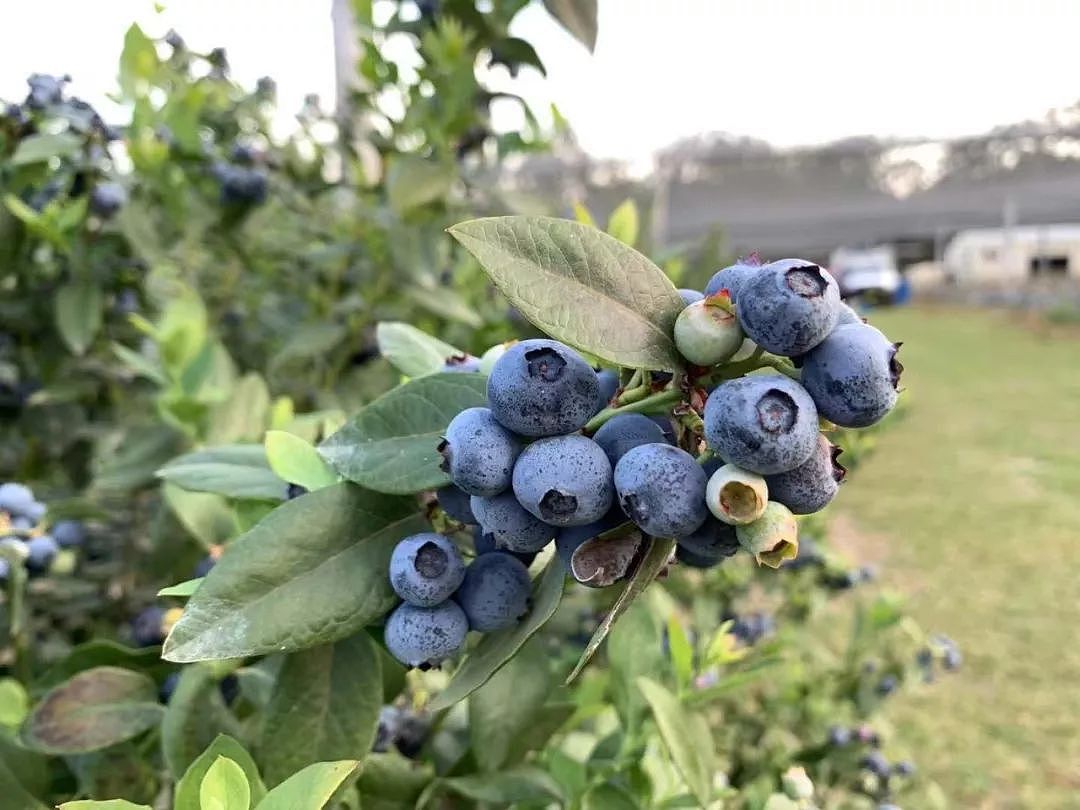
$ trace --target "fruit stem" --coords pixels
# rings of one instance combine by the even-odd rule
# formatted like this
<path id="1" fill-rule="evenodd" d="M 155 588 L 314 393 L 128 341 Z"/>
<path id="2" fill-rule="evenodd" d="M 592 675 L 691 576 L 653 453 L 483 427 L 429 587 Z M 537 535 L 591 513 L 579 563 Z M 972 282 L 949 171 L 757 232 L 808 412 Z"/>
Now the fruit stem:
<path id="1" fill-rule="evenodd" d="M 801 378 L 800 373 L 787 358 L 765 353 L 761 347 L 757 347 L 751 356 L 744 360 L 718 367 L 715 379 L 717 381 L 724 381 L 734 379 L 761 368 L 771 368 L 798 382 Z"/>
<path id="2" fill-rule="evenodd" d="M 682 399 L 682 392 L 676 388 L 672 388 L 655 393 L 633 402 L 613 408 L 606 408 L 597 413 L 584 427 L 585 434 L 592 434 L 613 417 L 622 413 L 645 413 L 661 409 L 667 406 L 673 405 Z"/>

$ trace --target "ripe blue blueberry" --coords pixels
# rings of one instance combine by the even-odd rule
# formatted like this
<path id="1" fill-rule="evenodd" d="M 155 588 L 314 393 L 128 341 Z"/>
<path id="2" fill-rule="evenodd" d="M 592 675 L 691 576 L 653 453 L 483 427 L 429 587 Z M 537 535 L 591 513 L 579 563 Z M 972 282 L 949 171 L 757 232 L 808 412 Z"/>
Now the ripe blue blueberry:
<path id="1" fill-rule="evenodd" d="M 460 412 L 450 423 L 438 450 L 443 457 L 441 469 L 449 474 L 454 484 L 471 495 L 489 497 L 504 491 L 510 486 L 514 464 L 521 450 L 521 441 L 500 424 L 488 408 L 474 407 Z"/>
<path id="2" fill-rule="evenodd" d="M 427 532 L 406 537 L 399 542 L 392 553 L 389 571 L 390 579 L 394 592 L 407 603 L 417 607 L 434 607 L 449 598 L 459 587 L 464 577 L 465 565 L 455 544 L 445 536 Z"/>
<path id="3" fill-rule="evenodd" d="M 677 561 L 690 567 L 698 569 L 707 569 L 715 567 L 721 563 L 723 558 L 715 559 L 706 555 L 699 554 L 681 545 L 676 545 L 675 557 Z"/>
<path id="4" fill-rule="evenodd" d="M 526 566 L 514 557 L 504 554 L 488 554 L 477 557 L 467 568 L 465 578 L 455 597 L 468 620 L 469 629 L 481 632 L 489 632 L 512 626 L 527 613 L 531 590 L 531 584 Z"/>
<path id="5" fill-rule="evenodd" d="M 13 517 L 27 515 L 35 501 L 32 491 L 24 485 L 12 482 L 0 485 L 0 511 L 8 512 Z"/>
<path id="6" fill-rule="evenodd" d="M 847 303 L 841 302 L 839 316 L 837 326 L 853 324 L 862 324 L 865 322 L 860 315 Z"/>
<path id="7" fill-rule="evenodd" d="M 488 382 L 488 397 L 491 410 L 497 420 L 508 429 L 525 436 L 544 437 L 571 433 L 581 428 L 595 412 L 599 396 L 599 383 L 596 373 L 580 355 L 568 346 L 553 340 L 533 339 L 514 344 L 493 366 Z"/>
<path id="8" fill-rule="evenodd" d="M 618 372 L 608 369 L 600 369 L 596 373 L 599 389 L 596 412 L 606 408 L 620 387 L 620 380 Z"/>
<path id="9" fill-rule="evenodd" d="M 161 606 L 148 606 L 134 618 L 131 625 L 132 639 L 135 645 L 139 647 L 146 647 L 155 646 L 162 643 L 165 637 L 164 625 L 165 617 L 165 611 Z"/>
<path id="10" fill-rule="evenodd" d="M 866 324 L 840 326 L 803 359 L 802 383 L 813 398 L 821 415 L 836 424 L 845 427 L 866 427 L 877 422 L 891 410 L 897 401 L 899 380 L 903 367 L 896 358 L 900 344 L 891 343 L 880 331 Z"/>
<path id="11" fill-rule="evenodd" d="M 863 757 L 859 766 L 882 779 L 888 778 L 891 774 L 892 769 L 890 764 L 886 758 L 878 751 L 873 751 Z"/>
<path id="12" fill-rule="evenodd" d="M 829 273 L 814 263 L 796 259 L 785 259 L 765 265 L 742 286 L 737 302 L 738 318 L 746 335 L 766 351 L 789 357 L 804 354 L 825 339 L 837 324 L 840 312 L 840 298 L 837 284 Z"/>
<path id="13" fill-rule="evenodd" d="M 677 291 L 687 306 L 703 299 L 705 295 L 697 290 L 681 288 L 677 290 Z"/>
<path id="14" fill-rule="evenodd" d="M 480 371 L 481 359 L 470 355 L 461 354 L 448 357 L 446 360 L 441 371 L 449 373 L 468 373 Z"/>
<path id="15" fill-rule="evenodd" d="M 899 683 L 896 677 L 891 675 L 887 675 L 877 684 L 876 691 L 880 696 L 885 697 L 890 695 L 895 692 L 899 685 Z"/>
<path id="16" fill-rule="evenodd" d="M 527 446 L 518 459 L 513 472 L 513 489 L 519 503 L 530 513 L 546 523 L 557 526 L 584 525 L 600 519 L 606 514 L 613 501 L 612 467 L 603 449 L 591 439 L 577 434 L 540 439 Z"/>
<path id="17" fill-rule="evenodd" d="M 756 276 L 762 269 L 760 264 L 748 261 L 741 261 L 722 269 L 713 276 L 705 287 L 705 296 L 715 295 L 726 289 L 733 302 L 737 302 L 742 288 L 746 281 Z"/>
<path id="18" fill-rule="evenodd" d="M 726 558 L 733 556 L 740 549 L 734 526 L 723 522 L 710 515 L 698 530 L 688 535 L 677 538 L 678 546 L 686 550 L 695 558 L 708 561 L 714 566 Z"/>
<path id="19" fill-rule="evenodd" d="M 89 199 L 89 207 L 92 212 L 103 219 L 109 219 L 119 211 L 127 201 L 127 192 L 120 184 L 113 182 L 105 182 L 95 186 L 91 192 Z"/>
<path id="20" fill-rule="evenodd" d="M 704 499 L 707 478 L 701 467 L 689 453 L 666 444 L 657 443 L 638 446 L 630 450 L 619 460 L 614 473 L 614 481 L 620 505 L 625 513 L 648 535 L 660 537 L 680 537 L 690 535 L 704 523 L 708 513 Z"/>
<path id="21" fill-rule="evenodd" d="M 29 573 L 34 575 L 45 574 L 59 550 L 59 546 L 53 537 L 46 534 L 31 539 L 26 543 L 28 553 L 25 564 Z"/>
<path id="22" fill-rule="evenodd" d="M 457 522 L 468 525 L 478 523 L 471 510 L 470 501 L 470 495 L 452 484 L 439 488 L 436 494 L 439 505 L 448 516 Z"/>
<path id="23" fill-rule="evenodd" d="M 594 442 L 603 450 L 613 468 L 628 451 L 642 444 L 665 443 L 666 439 L 663 429 L 651 418 L 642 414 L 626 413 L 614 416 L 598 429 L 593 438 Z"/>
<path id="24" fill-rule="evenodd" d="M 704 430 L 708 446 L 728 462 L 761 475 L 769 475 L 793 469 L 806 461 L 814 451 L 818 434 L 817 410 L 809 394 L 797 383 L 782 375 L 754 375 L 728 381 L 717 387 L 709 396 L 704 410 Z"/>
<path id="25" fill-rule="evenodd" d="M 436 666 L 462 649 L 469 628 L 465 615 L 460 606 L 451 600 L 432 607 L 418 607 L 405 603 L 398 606 L 389 616 L 384 631 L 384 639 L 387 649 L 396 660 L 409 667 L 427 668 Z"/>
<path id="26" fill-rule="evenodd" d="M 175 691 L 180 679 L 180 672 L 174 671 L 167 676 L 160 686 L 158 694 L 161 702 L 165 704 L 169 703 Z"/>
<path id="27" fill-rule="evenodd" d="M 816 448 L 808 460 L 794 469 L 766 477 L 769 498 L 785 505 L 796 515 L 812 514 L 824 508 L 836 495 L 839 485 L 845 479 L 846 469 L 838 463 L 837 458 L 841 452 L 840 448 L 834 445 L 824 435 L 818 435 Z"/>
<path id="28" fill-rule="evenodd" d="M 831 726 L 828 732 L 828 741 L 831 746 L 836 747 L 844 747 L 851 743 L 852 739 L 852 734 L 849 728 L 841 726 Z"/>
<path id="29" fill-rule="evenodd" d="M 210 555 L 206 555 L 196 564 L 193 570 L 193 578 L 202 578 L 207 576 L 216 564 L 216 559 Z"/>
<path id="30" fill-rule="evenodd" d="M 555 536 L 556 529 L 536 517 L 521 506 L 513 492 L 505 492 L 489 498 L 475 496 L 470 500 L 471 509 L 484 533 L 492 535 L 497 548 L 517 552 L 537 552 L 546 546 Z"/>
<path id="31" fill-rule="evenodd" d="M 526 567 L 530 566 L 537 556 L 537 552 L 517 552 L 499 548 L 496 543 L 494 536 L 484 532 L 481 526 L 476 526 L 473 531 L 473 540 L 475 556 L 492 553 L 502 553 L 511 555 L 521 561 Z"/>
<path id="32" fill-rule="evenodd" d="M 909 777 L 915 774 L 917 769 L 914 763 L 910 761 L 905 760 L 897 763 L 894 767 L 894 772 L 898 775 L 904 777 Z"/>

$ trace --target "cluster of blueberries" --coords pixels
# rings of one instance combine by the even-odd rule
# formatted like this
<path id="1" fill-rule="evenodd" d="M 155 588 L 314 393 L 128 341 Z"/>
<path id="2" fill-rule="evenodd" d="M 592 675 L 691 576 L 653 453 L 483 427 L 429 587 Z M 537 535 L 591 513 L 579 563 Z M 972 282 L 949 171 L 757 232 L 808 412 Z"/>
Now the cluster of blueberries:
<path id="1" fill-rule="evenodd" d="M 799 259 L 769 263 L 741 262 L 717 272 L 703 293 L 680 291 L 687 304 L 675 323 L 675 344 L 688 362 L 688 385 L 715 385 L 705 399 L 699 436 L 691 431 L 676 447 L 667 413 L 660 420 L 638 412 L 613 413 L 590 437 L 581 431 L 610 402 L 619 405 L 620 379 L 613 371 L 596 371 L 571 347 L 550 339 L 525 340 L 504 349 L 489 369 L 486 407 L 467 408 L 452 419 L 438 448 L 452 484 L 438 493 L 442 510 L 459 523 L 479 526 L 479 538 L 499 553 L 479 553 L 467 567 L 452 539 L 428 532 L 404 539 L 394 552 L 389 578 L 402 601 L 386 624 L 386 645 L 398 659 L 410 666 L 433 666 L 461 649 L 468 629 L 486 632 L 512 625 L 527 611 L 530 585 L 525 561 L 512 555 L 534 555 L 552 541 L 578 581 L 577 564 L 582 551 L 630 529 L 645 537 L 676 538 L 678 560 L 701 568 L 718 564 L 742 547 L 773 568 L 798 554 L 796 515 L 817 512 L 833 499 L 845 471 L 835 461 L 839 451 L 819 431 L 819 415 L 841 427 L 865 427 L 878 421 L 895 405 L 900 368 L 894 345 L 841 302 L 836 281 L 819 266 Z M 792 359 L 802 383 L 780 373 L 724 378 L 724 365 L 742 351 L 753 362 L 768 353 Z M 447 370 L 470 371 L 480 367 L 467 358 L 448 361 Z"/>
<path id="2" fill-rule="evenodd" d="M 827 740 L 830 747 L 838 749 L 849 749 L 855 747 L 861 747 L 870 749 L 859 761 L 860 767 L 886 783 L 893 777 L 910 778 L 916 773 L 916 765 L 907 759 L 892 764 L 880 751 L 881 741 L 880 737 L 874 729 L 866 724 L 855 727 L 834 726 L 829 729 Z"/>
<path id="3" fill-rule="evenodd" d="M 70 520 L 59 521 L 47 527 L 45 520 L 47 509 L 45 504 L 37 500 L 29 487 L 16 482 L 0 483 L 0 580 L 6 580 L 10 573 L 11 560 L 20 560 L 30 576 L 38 576 L 47 573 L 61 549 L 78 547 L 83 544 L 86 536 L 85 528 L 81 522 Z"/>
<path id="4" fill-rule="evenodd" d="M 392 747 L 404 756 L 411 759 L 417 758 L 426 739 L 431 726 L 430 720 L 425 716 L 417 713 L 406 707 L 400 707 L 393 705 L 384 705 L 380 711 L 377 733 L 372 750 L 376 752 L 386 752 Z"/>

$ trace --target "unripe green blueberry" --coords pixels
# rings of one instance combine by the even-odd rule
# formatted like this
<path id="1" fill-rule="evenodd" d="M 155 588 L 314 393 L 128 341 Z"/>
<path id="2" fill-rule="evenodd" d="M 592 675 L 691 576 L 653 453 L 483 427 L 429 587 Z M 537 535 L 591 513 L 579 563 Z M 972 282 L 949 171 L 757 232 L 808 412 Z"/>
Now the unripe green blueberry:
<path id="1" fill-rule="evenodd" d="M 710 366 L 726 361 L 738 351 L 744 339 L 743 332 L 732 310 L 730 299 L 725 295 L 717 295 L 692 303 L 681 312 L 676 321 L 674 329 L 675 342 L 680 353 L 690 362 L 700 366 Z"/>
<path id="2" fill-rule="evenodd" d="M 484 352 L 480 358 L 479 371 L 483 374 L 490 374 L 492 368 L 497 360 L 503 356 L 510 347 L 514 345 L 517 341 L 510 341 L 494 345 Z"/>
<path id="3" fill-rule="evenodd" d="M 706 489 L 706 504 L 715 517 L 725 523 L 735 526 L 749 524 L 761 518 L 768 502 L 768 489 L 765 479 L 761 476 L 731 464 L 727 464 L 720 468 L 710 477 Z"/>
<path id="4" fill-rule="evenodd" d="M 758 563 L 777 569 L 786 560 L 796 558 L 798 551 L 798 531 L 796 519 L 788 508 L 776 502 L 769 502 L 760 518 L 752 523 L 736 527 L 736 534 L 741 546 L 754 555 Z"/>

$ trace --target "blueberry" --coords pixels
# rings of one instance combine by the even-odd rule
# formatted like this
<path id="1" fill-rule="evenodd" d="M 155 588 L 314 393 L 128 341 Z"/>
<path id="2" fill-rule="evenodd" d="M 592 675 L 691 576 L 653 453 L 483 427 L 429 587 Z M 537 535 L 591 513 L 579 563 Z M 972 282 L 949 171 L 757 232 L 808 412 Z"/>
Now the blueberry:
<path id="1" fill-rule="evenodd" d="M 512 626 L 527 613 L 531 591 L 531 584 L 527 569 L 521 561 L 505 554 L 488 554 L 477 557 L 467 568 L 464 580 L 455 597 L 468 620 L 469 629 L 481 632 L 489 632 Z"/>
<path id="2" fill-rule="evenodd" d="M 394 706 L 388 705 L 382 707 L 380 711 L 376 735 L 372 748 L 373 752 L 386 752 L 394 742 L 398 734 L 402 712 Z"/>
<path id="3" fill-rule="evenodd" d="M 947 671 L 954 672 L 960 669 L 963 660 L 962 655 L 959 649 L 954 646 L 946 649 L 943 655 L 943 666 Z"/>
<path id="4" fill-rule="evenodd" d="M 746 646 L 752 646 L 766 636 L 772 634 L 775 630 L 775 623 L 771 616 L 758 612 L 745 615 L 736 618 L 731 629 L 731 634 Z"/>
<path id="5" fill-rule="evenodd" d="M 445 361 L 441 371 L 448 373 L 464 373 L 479 372 L 481 365 L 480 359 L 471 355 L 461 354 L 448 357 Z"/>
<path id="6" fill-rule="evenodd" d="M 877 693 L 881 696 L 884 697 L 891 695 L 898 687 L 899 683 L 896 677 L 891 675 L 888 675 L 881 679 L 876 688 Z"/>
<path id="7" fill-rule="evenodd" d="M 240 695 L 241 688 L 239 679 L 235 674 L 230 673 L 221 680 L 218 685 L 219 692 L 226 706 L 232 706 Z"/>
<path id="8" fill-rule="evenodd" d="M 22 515 L 31 521 L 35 525 L 43 519 L 47 511 L 46 505 L 36 500 L 33 501 L 24 508 Z"/>
<path id="9" fill-rule="evenodd" d="M 174 671 L 167 676 L 159 688 L 158 694 L 160 702 L 167 704 L 169 703 L 174 693 L 179 682 L 181 673 L 178 671 Z"/>
<path id="10" fill-rule="evenodd" d="M 409 604 L 418 607 L 434 607 L 449 598 L 459 587 L 464 577 L 465 565 L 457 548 L 452 541 L 442 535 L 426 532 L 404 538 L 396 546 L 391 557 L 389 573 L 392 586 L 397 595 Z"/>
<path id="11" fill-rule="evenodd" d="M 823 435 L 819 435 L 815 450 L 807 461 L 791 470 L 766 477 L 769 498 L 785 505 L 796 515 L 812 514 L 824 508 L 836 495 L 839 485 L 844 479 L 847 470 L 836 461 L 842 450 L 833 444 Z"/>
<path id="12" fill-rule="evenodd" d="M 674 334 L 677 350 L 690 362 L 699 366 L 710 366 L 727 361 L 740 349 L 744 339 L 743 332 L 734 314 L 729 312 L 730 303 L 718 303 L 715 299 L 709 298 L 690 304 L 679 314 L 674 327 Z"/>
<path id="13" fill-rule="evenodd" d="M 438 448 L 443 458 L 441 469 L 449 474 L 454 484 L 471 495 L 486 497 L 497 495 L 510 487 L 514 465 L 521 451 L 521 442 L 498 421 L 488 408 L 474 407 L 460 412 L 450 423 Z"/>
<path id="14" fill-rule="evenodd" d="M 11 528 L 20 531 L 29 531 L 33 529 L 35 525 L 35 522 L 28 518 L 23 516 L 18 516 L 11 519 Z"/>
<path id="15" fill-rule="evenodd" d="M 893 769 L 896 774 L 903 777 L 909 777 L 914 775 L 917 769 L 914 763 L 910 761 L 905 760 L 897 763 L 896 764 Z"/>
<path id="16" fill-rule="evenodd" d="M 665 443 L 666 439 L 662 428 L 651 418 L 641 414 L 628 413 L 616 415 L 609 420 L 594 434 L 593 439 L 606 455 L 613 468 L 627 451 L 644 444 Z"/>
<path id="17" fill-rule="evenodd" d="M 600 519 L 607 513 L 613 501 L 612 466 L 602 448 L 591 439 L 577 434 L 540 439 L 525 448 L 518 459 L 513 472 L 513 489 L 519 503 L 531 514 L 549 524 L 557 526 L 585 525 Z"/>
<path id="18" fill-rule="evenodd" d="M 221 202 L 228 206 L 243 206 L 259 204 L 264 202 L 267 194 L 268 178 L 262 170 L 228 163 L 219 163 L 213 167 L 212 172 L 219 182 L 221 189 Z"/>
<path id="19" fill-rule="evenodd" d="M 26 516 L 35 501 L 33 494 L 29 487 L 16 483 L 5 483 L 0 486 L 0 510 L 7 512 L 13 517 L 20 516 Z"/>
<path id="20" fill-rule="evenodd" d="M 715 295 L 726 289 L 732 301 L 737 302 L 741 290 L 745 282 L 758 274 L 762 269 L 760 264 L 745 261 L 741 261 L 722 269 L 713 276 L 705 287 L 705 296 Z"/>
<path id="21" fill-rule="evenodd" d="M 796 520 L 790 511 L 783 505 L 776 502 L 769 502 L 766 507 L 762 517 L 750 524 L 737 526 L 736 532 L 740 545 L 755 556 L 758 562 L 777 569 L 785 560 L 796 558 L 798 550 L 798 532 Z"/>
<path id="22" fill-rule="evenodd" d="M 462 649 L 469 629 L 465 614 L 459 605 L 452 601 L 448 601 L 434 607 L 417 607 L 406 603 L 399 606 L 390 614 L 385 627 L 384 636 L 386 647 L 393 657 L 406 666 L 425 668 L 436 666 Z"/>
<path id="23" fill-rule="evenodd" d="M 696 290 L 681 288 L 677 290 L 677 291 L 687 306 L 701 300 L 705 297 L 704 294 Z"/>
<path id="24" fill-rule="evenodd" d="M 514 344 L 493 366 L 488 383 L 489 404 L 496 419 L 508 429 L 529 437 L 542 437 L 571 433 L 581 428 L 595 412 L 599 396 L 599 383 L 596 373 L 577 352 L 560 342 L 544 339 L 533 339 Z"/>
<path id="25" fill-rule="evenodd" d="M 231 160 L 238 164 L 246 166 L 253 166 L 257 161 L 259 156 L 257 150 L 249 144 L 236 143 L 232 148 L 230 156 Z"/>
<path id="26" fill-rule="evenodd" d="M 256 94 L 263 97 L 270 98 L 275 97 L 277 88 L 276 82 L 272 77 L 266 76 L 258 78 L 256 85 Z"/>
<path id="27" fill-rule="evenodd" d="M 769 475 L 791 470 L 805 462 L 815 450 L 818 433 L 817 410 L 809 394 L 797 383 L 784 376 L 767 374 L 744 377 L 728 381 L 719 386 L 709 395 L 704 412 L 704 431 L 709 447 L 728 462 L 761 475 Z"/>
<path id="28" fill-rule="evenodd" d="M 166 611 L 161 606 L 150 606 L 141 611 L 134 619 L 131 625 L 132 639 L 137 647 L 149 647 L 161 644 L 165 639 L 164 624 Z"/>
<path id="29" fill-rule="evenodd" d="M 105 182 L 95 186 L 91 192 L 89 199 L 89 207 L 92 212 L 103 219 L 109 219 L 119 211 L 127 201 L 127 192 L 120 184 L 113 182 Z"/>
<path id="30" fill-rule="evenodd" d="M 903 367 L 896 358 L 900 344 L 891 343 L 880 331 L 867 324 L 840 326 L 828 336 L 824 342 L 807 355 L 803 362 L 802 382 L 815 401 L 820 414 L 834 423 L 844 427 L 866 427 L 877 422 L 891 410 L 897 401 L 899 380 Z"/>
<path id="31" fill-rule="evenodd" d="M 484 532 L 481 526 L 476 526 L 473 531 L 473 537 L 474 551 L 477 556 L 492 553 L 502 553 L 511 555 L 521 561 L 526 567 L 530 566 L 537 556 L 537 552 L 517 552 L 499 548 L 496 543 L 494 536 Z"/>
<path id="32" fill-rule="evenodd" d="M 706 488 L 706 505 L 717 519 L 732 526 L 748 524 L 760 518 L 764 511 L 770 495 L 765 479 L 758 475 L 728 463 L 715 471 L 708 480 Z"/>
<path id="33" fill-rule="evenodd" d="M 600 369 L 596 374 L 599 388 L 597 412 L 607 407 L 610 402 L 616 394 L 621 384 L 618 372 L 607 369 Z"/>
<path id="34" fill-rule="evenodd" d="M 887 779 L 891 774 L 892 768 L 886 758 L 879 751 L 872 751 L 860 760 L 860 767 L 868 771 L 881 779 Z"/>
<path id="35" fill-rule="evenodd" d="M 934 660 L 932 651 L 929 648 L 925 647 L 918 651 L 916 658 L 916 663 L 921 669 L 928 670 L 932 668 Z"/>
<path id="36" fill-rule="evenodd" d="M 851 306 L 841 301 L 840 310 L 837 326 L 841 326 L 851 324 L 862 324 L 865 322 Z"/>
<path id="37" fill-rule="evenodd" d="M 431 725 L 429 721 L 423 717 L 410 711 L 406 711 L 401 714 L 395 745 L 398 751 L 406 758 L 417 759 L 427 738 Z"/>
<path id="38" fill-rule="evenodd" d="M 649 416 L 650 420 L 654 422 L 662 430 L 664 441 L 670 444 L 675 444 L 676 440 L 676 432 L 674 423 L 670 417 L 666 416 Z"/>
<path id="39" fill-rule="evenodd" d="M 35 73 L 28 77 L 27 82 L 30 88 L 29 94 L 26 100 L 26 105 L 32 109 L 39 110 L 51 105 L 59 104 L 63 99 L 64 84 L 69 81 L 69 77 L 57 77 L 45 74 L 39 74 Z"/>
<path id="40" fill-rule="evenodd" d="M 46 534 L 30 539 L 27 544 L 28 555 L 25 562 L 26 567 L 29 573 L 37 575 L 46 573 L 60 548 L 55 539 L 50 535 Z"/>
<path id="41" fill-rule="evenodd" d="M 180 34 L 173 29 L 170 29 L 165 35 L 164 40 L 167 45 L 175 51 L 180 51 L 184 50 L 186 46 L 184 41 Z"/>
<path id="42" fill-rule="evenodd" d="M 492 535 L 497 548 L 517 552 L 537 552 L 546 546 L 555 536 L 556 529 L 524 509 L 518 501 L 513 492 L 506 492 L 489 498 L 474 496 L 470 502 L 471 508 L 484 533 Z"/>
<path id="43" fill-rule="evenodd" d="M 289 483 L 286 489 L 286 500 L 292 500 L 308 493 L 308 489 L 301 485 L 293 483 Z"/>
<path id="44" fill-rule="evenodd" d="M 734 527 L 718 520 L 710 515 L 698 530 L 688 535 L 677 538 L 678 546 L 690 552 L 694 557 L 709 560 L 714 564 L 734 555 L 740 548 Z"/>
<path id="45" fill-rule="evenodd" d="M 440 488 L 436 493 L 439 505 L 448 516 L 457 522 L 468 525 L 478 523 L 471 510 L 470 503 L 470 495 L 452 484 Z"/>
<path id="46" fill-rule="evenodd" d="M 193 570 L 193 578 L 202 578 L 207 576 L 214 567 L 216 563 L 215 557 L 208 555 L 200 560 L 195 566 Z"/>
<path id="47" fill-rule="evenodd" d="M 712 568 L 720 564 L 723 558 L 715 558 L 705 555 L 699 554 L 679 544 L 676 548 L 675 557 L 681 563 L 693 568 L 702 569 L 707 569 Z"/>
<path id="48" fill-rule="evenodd" d="M 851 743 L 852 737 L 850 729 L 842 726 L 831 726 L 828 732 L 828 742 L 831 747 L 844 747 Z"/>
<path id="49" fill-rule="evenodd" d="M 634 447 L 621 458 L 615 468 L 614 481 L 620 505 L 625 513 L 648 535 L 662 537 L 678 537 L 690 535 L 704 523 L 708 513 L 704 500 L 706 476 L 701 467 L 689 453 L 666 444 L 655 443 Z"/>
<path id="50" fill-rule="evenodd" d="M 796 259 L 785 259 L 765 265 L 742 286 L 737 303 L 738 318 L 746 335 L 766 351 L 789 357 L 804 354 L 824 340 L 835 327 L 839 317 L 840 301 L 838 287 L 831 275 L 816 264 Z"/>

